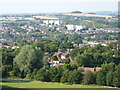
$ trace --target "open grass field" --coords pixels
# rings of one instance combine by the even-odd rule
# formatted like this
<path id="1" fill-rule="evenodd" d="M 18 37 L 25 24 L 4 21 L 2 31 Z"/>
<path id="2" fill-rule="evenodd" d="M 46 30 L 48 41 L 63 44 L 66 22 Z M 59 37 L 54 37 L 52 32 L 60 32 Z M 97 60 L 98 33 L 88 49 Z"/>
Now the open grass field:
<path id="1" fill-rule="evenodd" d="M 67 85 L 59 83 L 52 83 L 46 82 L 32 81 L 26 81 L 16 80 L 18 81 L 14 80 L 9 81 L 11 80 L 2 82 L 2 87 L 5 88 L 103 88 L 103 89 L 107 88 L 112 89 L 110 88 L 112 87 L 108 87 L 102 86 L 88 85 L 78 85 L 80 84 L 72 85 Z M 114 90 L 119 90 L 117 88 L 111 88 L 113 89 Z"/>
<path id="2" fill-rule="evenodd" d="M 65 14 L 63 15 L 75 16 L 80 16 L 93 17 L 100 17 L 111 18 L 113 16 L 107 15 L 99 15 L 91 14 L 87 14 L 79 13 L 81 14 L 75 13 L 71 13 L 69 14 Z"/>

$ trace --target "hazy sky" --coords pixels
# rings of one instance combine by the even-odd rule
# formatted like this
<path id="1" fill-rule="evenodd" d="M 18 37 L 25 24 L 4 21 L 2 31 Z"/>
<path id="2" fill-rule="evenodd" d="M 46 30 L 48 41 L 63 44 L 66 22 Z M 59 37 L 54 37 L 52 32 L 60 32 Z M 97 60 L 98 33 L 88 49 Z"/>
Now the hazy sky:
<path id="1" fill-rule="evenodd" d="M 70 12 L 74 10 L 78 10 L 83 12 L 96 11 L 117 11 L 118 5 L 118 1 L 120 0 L 0 0 L 0 14 L 3 14 L 8 13 L 6 14 L 13 13 L 45 13 L 62 12 Z"/>

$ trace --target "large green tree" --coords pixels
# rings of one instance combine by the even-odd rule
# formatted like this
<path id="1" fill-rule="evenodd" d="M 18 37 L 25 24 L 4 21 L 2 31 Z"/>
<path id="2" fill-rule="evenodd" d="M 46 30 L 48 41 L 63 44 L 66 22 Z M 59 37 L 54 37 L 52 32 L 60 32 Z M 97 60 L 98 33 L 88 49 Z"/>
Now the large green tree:
<path id="1" fill-rule="evenodd" d="M 41 68 L 43 64 L 42 62 L 43 56 L 42 52 L 40 48 L 34 48 L 30 45 L 26 45 L 21 48 L 23 49 L 21 49 L 19 54 L 15 57 L 14 61 L 14 65 L 17 65 L 21 72 L 22 72 L 24 78 L 26 75 L 26 74 L 32 72 L 34 68 L 35 69 L 36 68 L 37 69 Z"/>

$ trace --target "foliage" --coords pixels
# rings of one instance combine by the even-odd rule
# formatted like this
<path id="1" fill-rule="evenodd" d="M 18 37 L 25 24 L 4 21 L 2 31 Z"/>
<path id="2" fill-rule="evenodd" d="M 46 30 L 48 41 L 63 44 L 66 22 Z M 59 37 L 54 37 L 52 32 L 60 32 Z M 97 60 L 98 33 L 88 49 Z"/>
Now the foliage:
<path id="1" fill-rule="evenodd" d="M 37 69 L 42 67 L 43 63 L 42 62 L 42 57 L 43 57 L 42 53 L 40 49 L 35 49 L 31 46 L 29 45 L 25 45 L 27 46 L 23 46 L 22 49 L 21 49 L 19 54 L 15 57 L 14 61 L 14 65 L 18 65 L 20 71 L 24 73 L 25 74 L 29 73 L 34 69 L 32 68 L 37 68 Z"/>
<path id="2" fill-rule="evenodd" d="M 53 55 L 52 58 L 52 60 L 58 61 L 58 57 L 55 55 Z"/>
<path id="3" fill-rule="evenodd" d="M 73 70 L 75 71 L 70 71 L 69 74 L 68 79 L 68 83 L 73 84 L 80 84 L 81 83 L 83 74 L 82 74 L 81 70 Z"/>
<path id="4" fill-rule="evenodd" d="M 84 75 L 82 80 L 82 84 L 87 85 L 95 83 L 93 82 L 94 80 L 93 81 L 94 77 L 93 79 L 93 73 L 90 71 L 88 70 L 84 72 Z"/>

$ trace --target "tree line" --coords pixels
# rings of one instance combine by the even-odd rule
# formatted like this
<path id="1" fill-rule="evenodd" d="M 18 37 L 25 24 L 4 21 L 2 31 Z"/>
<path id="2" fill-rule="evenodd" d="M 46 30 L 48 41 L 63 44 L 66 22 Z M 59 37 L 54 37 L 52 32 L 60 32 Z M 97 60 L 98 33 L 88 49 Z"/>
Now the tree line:
<path id="1" fill-rule="evenodd" d="M 21 47 L 23 48 L 17 49 L 7 49 L 3 48 L 2 52 L 2 61 L 3 63 L 2 68 L 2 72 L 3 78 L 8 77 L 15 77 L 24 78 L 46 82 L 59 82 L 67 84 L 85 84 L 83 85 L 95 84 L 99 85 L 108 86 L 120 87 L 120 61 L 119 52 L 115 51 L 115 45 L 113 44 L 109 44 L 108 47 L 97 45 L 95 47 L 91 47 L 87 46 L 82 48 L 77 48 L 73 49 L 70 53 L 71 57 L 73 60 L 73 62 L 68 63 L 62 66 L 53 66 L 51 67 L 48 62 L 47 58 L 43 55 L 44 51 L 38 46 L 31 45 L 25 45 Z M 85 71 L 82 69 L 80 69 L 78 68 L 82 66 L 83 67 L 101 67 L 102 69 L 98 71 L 93 72 L 89 71 L 90 70 Z"/>

